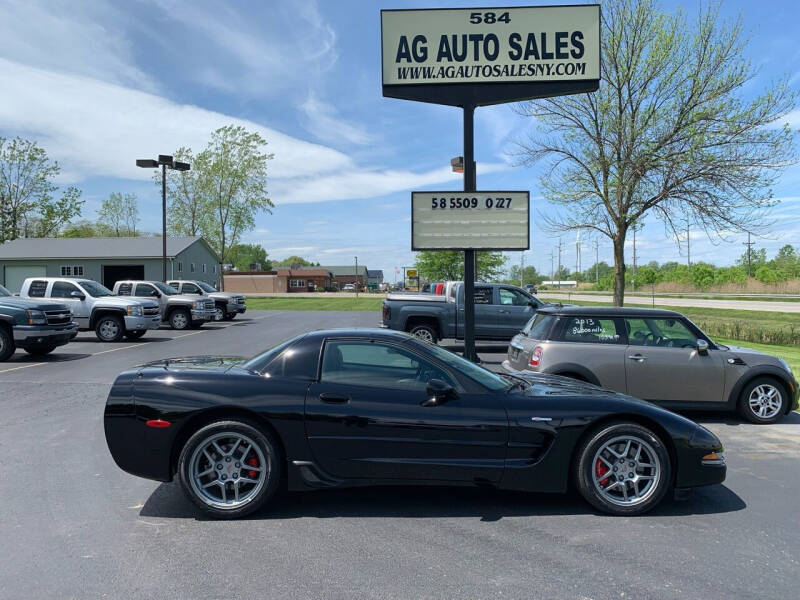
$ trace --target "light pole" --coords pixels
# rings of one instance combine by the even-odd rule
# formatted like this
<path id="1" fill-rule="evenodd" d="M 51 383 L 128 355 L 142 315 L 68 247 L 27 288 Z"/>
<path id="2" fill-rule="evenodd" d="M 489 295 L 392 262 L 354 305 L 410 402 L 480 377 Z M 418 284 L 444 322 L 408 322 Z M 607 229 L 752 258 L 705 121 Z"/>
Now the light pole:
<path id="1" fill-rule="evenodd" d="M 167 235 L 166 202 L 166 172 L 167 168 L 179 171 L 188 171 L 191 166 L 187 163 L 173 160 L 173 156 L 169 155 L 159 155 L 158 160 L 146 159 L 136 159 L 136 166 L 143 168 L 157 168 L 161 165 L 162 173 L 162 275 L 162 279 L 165 284 L 167 280 Z"/>
<path id="2" fill-rule="evenodd" d="M 358 272 L 358 259 L 356 255 L 355 257 L 355 282 L 356 298 L 358 298 L 359 287 Z"/>

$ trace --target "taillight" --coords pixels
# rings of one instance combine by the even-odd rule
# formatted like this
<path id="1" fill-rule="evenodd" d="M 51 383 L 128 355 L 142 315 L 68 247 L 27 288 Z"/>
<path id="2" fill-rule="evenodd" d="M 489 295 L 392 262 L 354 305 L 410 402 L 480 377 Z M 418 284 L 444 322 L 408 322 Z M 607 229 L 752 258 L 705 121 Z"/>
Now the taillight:
<path id="1" fill-rule="evenodd" d="M 390 319 L 391 315 L 391 311 L 390 307 L 385 304 L 383 304 L 382 311 L 383 321 L 387 323 Z"/>
<path id="2" fill-rule="evenodd" d="M 543 351 L 543 347 L 536 347 L 533 351 L 530 358 L 529 365 L 534 367 L 538 367 L 540 363 Z"/>

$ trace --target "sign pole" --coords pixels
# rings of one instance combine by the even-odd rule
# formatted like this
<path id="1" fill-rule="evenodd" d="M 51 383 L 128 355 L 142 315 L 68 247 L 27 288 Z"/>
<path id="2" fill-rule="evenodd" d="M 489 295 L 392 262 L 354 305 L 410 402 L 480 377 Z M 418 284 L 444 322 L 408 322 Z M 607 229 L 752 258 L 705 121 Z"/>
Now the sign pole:
<path id="1" fill-rule="evenodd" d="M 467 359 L 474 362 L 480 362 L 475 349 L 475 322 L 474 299 L 474 287 L 476 267 L 475 249 L 465 249 L 464 272 L 464 349 L 463 356 Z M 476 192 L 476 168 L 474 158 L 474 104 L 464 104 L 463 109 L 464 124 L 463 126 L 464 192 Z"/>

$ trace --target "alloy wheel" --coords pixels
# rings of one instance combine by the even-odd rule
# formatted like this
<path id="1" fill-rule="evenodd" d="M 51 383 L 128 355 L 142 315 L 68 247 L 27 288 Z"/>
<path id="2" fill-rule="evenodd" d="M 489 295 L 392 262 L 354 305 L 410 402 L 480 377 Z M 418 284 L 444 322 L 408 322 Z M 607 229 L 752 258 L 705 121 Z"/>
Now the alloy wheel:
<path id="1" fill-rule="evenodd" d="M 117 321 L 113 319 L 106 319 L 101 322 L 99 329 L 100 336 L 105 340 L 112 340 L 118 337 L 120 332 L 119 325 Z"/>
<path id="2" fill-rule="evenodd" d="M 236 509 L 248 503 L 261 491 L 270 475 L 270 463 L 258 445 L 250 438 L 244 434 L 223 432 L 212 435 L 200 443 L 194 451 L 190 460 L 190 484 L 197 497 L 210 506 L 225 510 Z"/>
<path id="3" fill-rule="evenodd" d="M 172 324 L 175 329 L 181 330 L 187 328 L 189 323 L 189 319 L 187 317 L 184 312 L 178 312 L 173 315 L 172 320 Z"/>
<path id="4" fill-rule="evenodd" d="M 426 342 L 430 343 L 434 343 L 434 337 L 432 333 L 429 329 L 424 328 L 420 328 L 413 333 L 419 339 Z"/>
<path id="5" fill-rule="evenodd" d="M 221 308 L 222 307 L 216 306 L 214 310 L 214 320 L 217 321 L 222 321 L 225 317 L 225 311 Z"/>
<path id="6" fill-rule="evenodd" d="M 783 404 L 781 392 L 776 386 L 768 384 L 762 384 L 757 386 L 752 390 L 748 399 L 748 405 L 753 414 L 760 419 L 771 419 L 777 416 L 781 409 Z"/>
<path id="7" fill-rule="evenodd" d="M 615 437 L 604 444 L 595 454 L 593 461 L 593 478 L 594 487 L 603 499 L 618 506 L 630 507 L 645 503 L 658 488 L 662 470 L 657 454 L 650 444 L 636 436 L 624 435 Z"/>

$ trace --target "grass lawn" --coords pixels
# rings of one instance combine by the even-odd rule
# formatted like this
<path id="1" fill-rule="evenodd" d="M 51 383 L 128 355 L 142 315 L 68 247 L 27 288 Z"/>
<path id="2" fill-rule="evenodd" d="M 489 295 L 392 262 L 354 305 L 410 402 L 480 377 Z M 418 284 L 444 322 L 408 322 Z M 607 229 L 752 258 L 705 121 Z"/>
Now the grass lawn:
<path id="1" fill-rule="evenodd" d="M 301 297 L 297 298 L 285 297 L 271 297 L 267 298 L 247 298 L 247 309 L 264 310 L 290 310 L 313 311 L 358 311 L 377 312 L 381 310 L 382 298 L 368 297 L 329 297 L 311 298 Z"/>
<path id="2" fill-rule="evenodd" d="M 796 346 L 775 345 L 754 343 L 722 338 L 712 338 L 718 342 L 727 345 L 744 347 L 753 349 L 758 351 L 777 356 L 786 360 L 795 373 L 800 373 L 800 347 Z"/>

